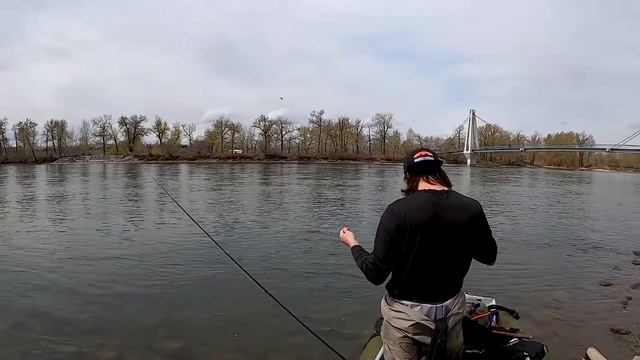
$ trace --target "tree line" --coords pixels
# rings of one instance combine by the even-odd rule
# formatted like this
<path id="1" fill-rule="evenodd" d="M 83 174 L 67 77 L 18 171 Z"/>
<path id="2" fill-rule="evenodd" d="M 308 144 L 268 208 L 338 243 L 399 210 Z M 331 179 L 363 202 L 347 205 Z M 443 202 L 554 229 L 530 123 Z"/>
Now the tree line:
<path id="1" fill-rule="evenodd" d="M 587 168 L 591 167 L 602 168 L 615 168 L 640 169 L 640 154 L 635 154 L 576 152 L 519 152 L 514 153 L 481 153 L 481 160 L 490 163 L 495 163 L 509 165 L 534 165 L 567 168 Z M 511 146 L 516 147 L 542 145 L 570 145 L 587 146 L 596 144 L 594 137 L 586 132 L 566 131 L 543 135 L 537 132 L 527 136 L 519 132 L 512 132 L 494 124 L 487 124 L 478 128 L 479 146 Z"/>
<path id="2" fill-rule="evenodd" d="M 234 121 L 224 114 L 219 116 L 199 134 L 196 123 L 171 123 L 159 116 L 149 119 L 146 115 L 136 114 L 116 118 L 108 114 L 82 121 L 78 129 L 74 129 L 65 119 L 51 119 L 39 124 L 28 118 L 10 126 L 7 118 L 0 119 L 0 162 L 36 162 L 51 161 L 61 157 L 79 155 L 129 155 L 151 160 L 188 160 L 212 158 L 254 159 L 360 159 L 401 160 L 408 151 L 417 147 L 428 147 L 445 152 L 464 148 L 465 125 L 457 126 L 450 137 L 424 136 L 410 128 L 403 133 L 396 126 L 396 119 L 392 113 L 377 113 L 369 120 L 353 119 L 346 115 L 329 118 L 321 108 L 310 112 L 306 122 L 296 123 L 283 116 L 271 117 L 262 113 L 249 123 Z M 502 154 L 481 154 L 481 162 L 514 165 L 545 165 L 572 168 L 594 166 L 640 168 L 640 159 L 635 155 L 572 153 L 506 153 Z M 519 132 L 512 132 L 493 124 L 487 124 L 478 128 L 480 146 L 510 145 L 567 144 L 595 144 L 593 136 L 583 132 L 561 132 L 543 136 L 537 133 L 527 136 Z M 446 157 L 449 162 L 463 162 L 464 158 L 458 155 Z"/>
<path id="3" fill-rule="evenodd" d="M 28 160 L 36 162 L 74 155 L 95 155 L 98 149 L 103 156 L 120 154 L 141 155 L 158 150 L 168 155 L 189 151 L 214 157 L 237 153 L 267 157 L 310 157 L 325 158 L 348 157 L 372 157 L 388 159 L 397 159 L 403 156 L 406 149 L 419 146 L 439 146 L 444 140 L 436 137 L 423 137 L 411 129 L 404 135 L 394 127 L 394 116 L 390 113 L 377 113 L 368 121 L 342 116 L 332 119 L 325 116 L 324 110 L 311 111 L 307 123 L 297 124 L 282 116 L 271 118 L 263 113 L 247 125 L 223 115 L 217 117 L 198 137 L 196 123 L 170 123 L 157 115 L 152 121 L 146 115 L 138 114 L 116 118 L 109 114 L 83 121 L 78 129 L 73 129 L 65 119 L 51 119 L 40 125 L 28 118 L 10 126 L 6 118 L 0 120 L 0 160 Z"/>

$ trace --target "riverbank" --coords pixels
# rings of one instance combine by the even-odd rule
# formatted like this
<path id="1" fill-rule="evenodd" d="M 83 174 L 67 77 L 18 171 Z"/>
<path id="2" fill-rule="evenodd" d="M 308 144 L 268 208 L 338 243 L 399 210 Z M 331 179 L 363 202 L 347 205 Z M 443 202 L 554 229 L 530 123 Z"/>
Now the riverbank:
<path id="1" fill-rule="evenodd" d="M 628 168 L 602 168 L 590 167 L 572 168 L 568 168 L 553 166 L 527 166 L 533 168 L 540 168 L 550 170 L 574 171 L 580 171 L 603 172 L 614 172 L 635 173 L 640 173 L 640 169 Z"/>
<path id="2" fill-rule="evenodd" d="M 496 168 L 522 168 L 539 169 L 550 170 L 565 171 L 608 172 L 635 173 L 640 173 L 640 169 L 632 168 L 608 168 L 586 167 L 575 168 L 571 167 L 564 167 L 543 165 L 521 164 L 510 164 L 488 163 L 480 163 L 473 166 L 479 167 Z M 465 165 L 463 164 L 454 164 L 457 165 Z"/>
<path id="3" fill-rule="evenodd" d="M 72 164 L 95 163 L 135 163 L 158 164 L 169 164 L 192 163 L 201 164 L 224 163 L 298 163 L 307 164 L 311 163 L 322 164 L 359 164 L 363 163 L 374 164 L 401 164 L 402 160 L 398 159 L 368 158 L 336 158 L 324 157 L 320 158 L 310 157 L 290 157 L 274 155 L 268 157 L 239 154 L 220 157 L 196 156 L 185 158 L 178 156 L 149 156 L 119 155 L 97 156 L 90 155 L 43 159 L 37 163 L 25 161 L 0 162 L 0 164 Z M 543 165 L 521 164 L 506 164 L 482 162 L 474 165 L 478 167 L 502 168 L 525 168 L 568 171 L 618 172 L 629 173 L 640 173 L 640 168 L 618 168 L 584 167 L 578 168 Z M 449 166 L 466 166 L 461 162 L 445 162 Z"/>
<path id="4" fill-rule="evenodd" d="M 233 155 L 222 157 L 190 157 L 186 158 L 166 156 L 167 157 L 149 156 L 118 155 L 120 156 L 75 156 L 63 157 L 56 159 L 44 159 L 36 163 L 27 161 L 22 161 L 0 162 L 0 164 L 53 164 L 57 165 L 62 164 L 107 163 L 144 163 L 151 164 L 208 163 L 339 163 L 350 164 L 365 163 L 388 164 L 399 164 L 403 162 L 399 159 L 363 158 L 335 158 L 325 157 L 321 158 L 307 157 L 297 157 L 271 156 L 267 157 L 243 155 Z"/>

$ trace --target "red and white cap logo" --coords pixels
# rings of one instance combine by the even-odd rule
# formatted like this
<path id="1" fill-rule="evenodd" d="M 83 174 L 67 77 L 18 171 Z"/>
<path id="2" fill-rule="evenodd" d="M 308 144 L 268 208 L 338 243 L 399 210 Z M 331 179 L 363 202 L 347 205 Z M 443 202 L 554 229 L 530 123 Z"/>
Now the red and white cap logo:
<path id="1" fill-rule="evenodd" d="M 435 160 L 434 157 L 434 156 L 431 152 L 424 150 L 417 152 L 413 157 L 413 161 L 416 162 L 428 160 Z"/>

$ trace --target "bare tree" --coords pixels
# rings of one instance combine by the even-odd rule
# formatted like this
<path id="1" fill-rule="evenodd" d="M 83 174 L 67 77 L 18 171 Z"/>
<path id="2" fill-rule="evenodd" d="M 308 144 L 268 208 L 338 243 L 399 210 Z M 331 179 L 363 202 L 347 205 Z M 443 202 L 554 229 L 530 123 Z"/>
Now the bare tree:
<path id="1" fill-rule="evenodd" d="M 366 126 L 367 128 L 367 133 L 368 149 L 368 153 L 371 158 L 372 155 L 372 141 L 371 132 L 373 125 L 373 123 L 372 122 L 368 122 Z"/>
<path id="2" fill-rule="evenodd" d="M 49 125 L 49 121 L 47 121 L 43 127 L 42 133 L 41 135 L 44 141 L 45 145 L 45 155 L 48 159 L 49 157 L 49 144 L 53 142 L 53 135 L 51 126 Z"/>
<path id="3" fill-rule="evenodd" d="M 91 121 L 93 130 L 91 135 L 99 141 L 101 145 L 103 152 L 103 156 L 106 156 L 106 150 L 107 142 L 110 136 L 110 129 L 108 121 L 102 116 L 91 119 Z"/>
<path id="4" fill-rule="evenodd" d="M 527 143 L 527 144 L 534 145 L 539 145 L 543 143 L 543 140 L 541 136 L 538 132 L 535 132 L 528 138 Z"/>
<path id="5" fill-rule="evenodd" d="M 396 159 L 396 154 L 399 152 L 401 143 L 402 143 L 402 136 L 399 130 L 395 129 L 389 136 L 389 145 L 391 149 L 392 153 L 392 159 Z"/>
<path id="6" fill-rule="evenodd" d="M 119 138 L 118 129 L 114 126 L 113 119 L 111 114 L 106 114 L 102 116 L 104 120 L 108 125 L 109 129 L 109 133 L 114 143 L 116 150 L 116 154 L 120 153 L 119 152 Z"/>
<path id="7" fill-rule="evenodd" d="M 70 147 L 79 146 L 79 137 L 75 130 L 72 126 L 70 126 L 68 132 L 68 136 L 66 142 L 65 147 Z"/>
<path id="8" fill-rule="evenodd" d="M 576 133 L 575 136 L 575 143 L 578 145 L 591 145 L 595 144 L 595 141 L 593 136 L 584 132 L 580 132 L 582 133 Z M 588 159 L 588 153 L 580 152 L 578 152 L 578 165 L 579 167 L 583 167 L 585 163 L 585 160 Z"/>
<path id="9" fill-rule="evenodd" d="M 168 136 L 170 129 L 167 121 L 156 115 L 154 123 L 151 126 L 149 130 L 156 136 L 160 145 L 162 145 Z"/>
<path id="10" fill-rule="evenodd" d="M 262 113 L 259 117 L 254 120 L 252 127 L 256 129 L 260 132 L 264 142 L 264 155 L 266 156 L 268 153 L 269 146 L 271 138 L 273 135 L 275 124 L 276 123 L 266 115 Z"/>
<path id="11" fill-rule="evenodd" d="M 49 157 L 49 142 L 52 145 L 54 157 L 57 153 L 56 147 L 55 124 L 56 120 L 52 119 L 46 121 L 43 127 L 43 135 L 45 142 L 45 148 L 46 156 Z"/>
<path id="12" fill-rule="evenodd" d="M 404 145 L 405 149 L 407 152 L 412 150 L 419 146 L 420 146 L 421 138 L 420 134 L 416 133 L 411 127 L 407 131 L 405 140 Z"/>
<path id="13" fill-rule="evenodd" d="M 83 119 L 79 132 L 79 144 L 82 150 L 82 155 L 86 155 L 89 149 L 89 145 L 91 137 L 91 123 L 88 121 Z"/>
<path id="14" fill-rule="evenodd" d="M 462 140 L 465 128 L 465 124 L 463 123 L 459 125 L 454 129 L 453 139 L 457 139 L 457 148 L 455 149 L 462 149 Z"/>
<path id="15" fill-rule="evenodd" d="M 212 126 L 206 129 L 205 130 L 204 134 L 204 138 L 208 145 L 208 150 L 210 154 L 213 154 L 215 150 L 215 146 L 217 138 L 213 125 Z"/>
<path id="16" fill-rule="evenodd" d="M 65 119 L 51 119 L 45 124 L 46 132 L 50 135 L 50 139 L 52 143 L 54 152 L 58 156 L 62 156 L 67 145 L 68 141 L 72 139 L 72 134 L 67 122 Z"/>
<path id="17" fill-rule="evenodd" d="M 284 147 L 285 139 L 289 134 L 293 133 L 294 129 L 291 122 L 285 117 L 280 116 L 275 119 L 276 133 L 277 133 L 280 145 L 280 153 L 283 154 L 284 152 Z"/>
<path id="18" fill-rule="evenodd" d="M 119 118 L 118 123 L 120 130 L 124 135 L 127 142 L 128 150 L 130 154 L 133 150 L 133 137 L 134 129 L 129 127 L 133 125 L 130 120 L 129 117 L 123 115 Z"/>
<path id="19" fill-rule="evenodd" d="M 231 122 L 227 116 L 221 115 L 216 118 L 216 119 L 213 125 L 214 133 L 218 136 L 219 140 L 220 153 L 224 153 L 224 144 L 227 137 L 230 131 L 230 126 Z"/>
<path id="20" fill-rule="evenodd" d="M 302 148 L 303 154 L 309 155 L 310 150 L 313 143 L 313 131 L 310 127 L 306 126 L 300 126 L 297 131 L 298 153 L 300 156 L 300 145 Z"/>
<path id="21" fill-rule="evenodd" d="M 178 123 L 174 123 L 172 128 L 169 134 L 169 136 L 168 140 L 170 144 L 175 145 L 180 145 L 183 137 L 182 126 Z"/>
<path id="22" fill-rule="evenodd" d="M 239 122 L 234 122 L 236 123 L 231 123 L 229 124 L 230 138 L 230 143 L 231 149 L 232 151 L 236 149 L 236 140 L 240 137 L 241 137 L 243 130 L 242 124 Z"/>
<path id="23" fill-rule="evenodd" d="M 323 108 L 322 110 L 316 111 L 315 110 L 310 113 L 309 123 L 313 126 L 317 127 L 318 131 L 317 146 L 317 151 L 319 156 L 321 153 L 322 135 L 323 123 L 325 119 L 323 118 L 324 112 Z"/>
<path id="24" fill-rule="evenodd" d="M 182 129 L 184 134 L 187 138 L 189 147 L 191 147 L 194 139 L 194 135 L 196 130 L 196 124 L 192 123 L 188 123 L 190 124 L 184 124 L 182 125 Z"/>
<path id="25" fill-rule="evenodd" d="M 493 124 L 486 124 L 478 128 L 479 136 L 479 140 L 482 145 L 510 145 L 513 137 L 511 133 L 503 128 L 497 125 Z"/>
<path id="26" fill-rule="evenodd" d="M 74 131 L 69 125 L 66 119 L 59 119 L 55 127 L 55 133 L 57 138 L 58 146 L 58 151 L 60 156 L 63 155 L 67 146 L 68 142 L 74 140 Z"/>
<path id="27" fill-rule="evenodd" d="M 356 119 L 353 125 L 353 134 L 356 151 L 356 155 L 360 155 L 360 144 L 361 142 L 364 137 L 364 132 L 366 125 L 367 124 L 360 119 Z"/>
<path id="28" fill-rule="evenodd" d="M 512 138 L 512 143 L 520 146 L 525 144 L 527 140 L 526 136 L 525 136 L 519 131 L 517 132 L 516 132 Z"/>
<path id="29" fill-rule="evenodd" d="M 381 146 L 382 156 L 386 155 L 386 150 L 387 140 L 389 133 L 393 126 L 393 115 L 390 113 L 378 113 L 374 115 L 373 122 L 374 127 L 376 136 L 380 140 Z"/>
<path id="30" fill-rule="evenodd" d="M 14 124 L 12 127 L 12 129 L 14 136 L 15 149 L 15 153 L 17 156 L 19 145 L 20 145 L 19 140 L 18 132 L 19 132 L 18 124 Z"/>
<path id="31" fill-rule="evenodd" d="M 44 124 L 42 134 L 45 144 L 45 151 L 48 157 L 49 151 L 49 143 L 51 143 L 53 149 L 53 153 L 58 156 L 63 155 L 65 147 L 66 147 L 68 142 L 72 137 L 71 131 L 66 120 L 64 119 L 51 119 Z"/>
<path id="32" fill-rule="evenodd" d="M 9 141 L 7 136 L 8 130 L 8 120 L 6 117 L 0 120 L 0 149 L 4 154 L 5 159 L 8 159 L 8 155 L 7 148 Z"/>
<path id="33" fill-rule="evenodd" d="M 336 131 L 334 122 L 330 119 L 326 119 L 324 129 L 325 127 L 325 134 L 323 144 L 323 152 L 326 156 L 327 152 L 327 144 L 331 141 L 333 151 L 335 152 L 338 146 L 337 135 L 337 131 Z"/>
<path id="34" fill-rule="evenodd" d="M 255 138 L 255 130 L 252 125 L 251 127 L 246 128 L 245 135 L 245 141 L 244 139 L 245 147 L 245 151 L 248 152 L 254 152 L 256 149 L 256 145 L 257 141 Z"/>
<path id="35" fill-rule="evenodd" d="M 54 144 L 54 151 L 56 151 L 58 156 L 64 155 L 67 144 L 72 138 L 71 131 L 65 119 L 52 119 L 53 132 Z"/>
<path id="36" fill-rule="evenodd" d="M 338 140 L 337 138 L 340 149 L 340 152 L 345 153 L 347 150 L 347 144 L 348 140 L 349 130 L 351 126 L 350 119 L 348 116 L 339 116 L 336 122 L 336 129 Z"/>
<path id="37" fill-rule="evenodd" d="M 17 126 L 18 136 L 24 145 L 25 150 L 26 152 L 27 145 L 31 151 L 33 158 L 34 162 L 37 162 L 37 159 L 35 151 L 35 146 L 37 134 L 37 124 L 33 121 L 28 118 L 26 120 L 18 123 Z"/>
<path id="38" fill-rule="evenodd" d="M 291 154 L 292 147 L 292 143 L 293 143 L 296 137 L 295 128 L 292 123 L 292 129 L 291 133 L 288 134 L 286 138 L 287 144 L 287 154 Z"/>
<path id="39" fill-rule="evenodd" d="M 147 134 L 148 130 L 145 126 L 147 120 L 146 116 L 142 115 L 135 115 L 135 114 L 130 117 L 123 116 L 119 118 L 118 124 L 126 139 L 129 153 L 133 153 L 134 147 L 135 144 L 141 142 L 143 137 Z"/>
<path id="40" fill-rule="evenodd" d="M 418 136 L 419 142 L 419 146 L 422 147 L 428 147 L 434 149 L 438 149 L 442 147 L 445 140 L 439 137 L 429 136 Z"/>

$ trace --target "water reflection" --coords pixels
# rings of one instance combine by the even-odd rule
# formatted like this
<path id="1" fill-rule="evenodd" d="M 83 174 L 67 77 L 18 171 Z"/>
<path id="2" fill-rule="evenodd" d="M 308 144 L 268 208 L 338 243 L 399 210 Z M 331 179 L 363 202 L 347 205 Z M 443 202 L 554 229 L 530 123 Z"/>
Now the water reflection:
<path id="1" fill-rule="evenodd" d="M 34 206 L 37 200 L 37 196 L 35 192 L 36 175 L 31 168 L 19 166 L 21 167 L 16 167 L 16 178 L 17 194 L 16 201 L 17 209 L 19 212 L 19 221 L 27 224 L 35 220 L 35 215 Z"/>
<path id="2" fill-rule="evenodd" d="M 142 209 L 145 198 L 151 188 L 151 197 L 156 195 L 154 187 L 145 187 L 149 182 L 147 177 L 143 172 L 150 167 L 131 164 L 126 164 L 123 176 L 125 180 L 119 192 L 119 201 L 120 209 L 124 214 L 127 220 L 127 226 L 123 231 L 133 231 L 135 232 L 143 230 L 143 224 L 146 218 L 145 215 L 150 209 Z"/>
<path id="3" fill-rule="evenodd" d="M 7 166 L 0 167 L 0 222 L 8 221 L 9 213 L 9 204 L 15 201 L 13 198 L 13 192 L 9 190 L 15 188 L 15 166 Z"/>
<path id="4" fill-rule="evenodd" d="M 365 247 L 371 249 L 376 225 L 386 205 L 401 196 L 402 167 L 398 165 L 347 164 L 179 164 L 173 165 L 95 164 L 76 166 L 0 166 L 0 245 L 0 290 L 0 358 L 88 358 L 104 357 L 145 358 L 174 357 L 195 358 L 326 358 L 331 356 L 258 290 L 211 243 L 160 190 L 152 177 L 156 177 L 225 248 L 299 315 L 349 357 L 356 357 L 378 312 L 382 289 L 367 284 L 336 237 L 339 226 L 352 225 Z M 496 268 L 474 267 L 465 285 L 469 291 L 495 296 L 522 312 L 526 331 L 543 337 L 558 358 L 575 357 L 588 343 L 598 344 L 613 358 L 630 358 L 629 349 L 610 336 L 607 328 L 623 326 L 640 315 L 635 304 L 623 311 L 619 303 L 638 274 L 628 259 L 640 236 L 639 211 L 640 177 L 631 174 L 559 172 L 538 170 L 446 167 L 456 189 L 482 201 L 501 247 Z M 621 285 L 605 289 L 596 284 L 603 277 Z"/>

